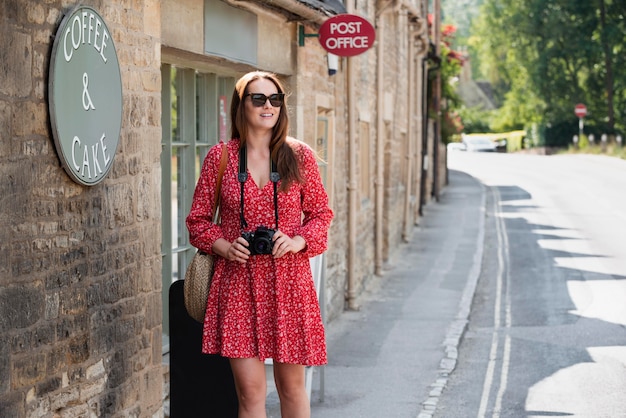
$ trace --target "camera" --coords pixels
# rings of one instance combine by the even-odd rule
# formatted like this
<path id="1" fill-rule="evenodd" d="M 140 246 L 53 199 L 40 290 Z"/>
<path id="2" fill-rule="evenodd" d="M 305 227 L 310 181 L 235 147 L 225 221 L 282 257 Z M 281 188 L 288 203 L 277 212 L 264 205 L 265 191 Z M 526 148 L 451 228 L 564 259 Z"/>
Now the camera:
<path id="1" fill-rule="evenodd" d="M 271 254 L 273 247 L 273 237 L 276 231 L 272 229 L 261 226 L 252 232 L 243 232 L 242 236 L 249 244 L 249 248 L 251 255 Z"/>

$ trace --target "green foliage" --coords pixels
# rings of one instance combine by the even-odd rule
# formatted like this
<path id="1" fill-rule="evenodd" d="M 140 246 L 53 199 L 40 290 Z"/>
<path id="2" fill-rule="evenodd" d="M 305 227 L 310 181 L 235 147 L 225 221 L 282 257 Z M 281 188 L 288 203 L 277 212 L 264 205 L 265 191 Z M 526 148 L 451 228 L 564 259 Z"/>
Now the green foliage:
<path id="1" fill-rule="evenodd" d="M 483 2 L 483 0 L 442 0 L 441 8 L 444 22 L 453 24 L 457 29 L 457 38 L 466 38 L 470 35 L 471 29 L 471 23 L 477 16 L 480 10 L 480 6 Z M 464 45 L 464 43 L 456 43 L 452 46 Z"/>
<path id="2" fill-rule="evenodd" d="M 464 127 L 462 132 L 469 133 L 477 133 L 492 132 L 490 127 L 493 116 L 493 111 L 489 111 L 478 108 L 470 108 L 462 106 L 458 109 L 458 113 L 462 121 Z"/>
<path id="3" fill-rule="evenodd" d="M 526 139 L 525 135 L 521 134 L 517 135 L 512 135 L 508 138 L 507 139 L 507 152 L 513 152 L 518 151 L 524 148 L 525 146 L 524 140 Z"/>
<path id="4" fill-rule="evenodd" d="M 626 64 L 626 19 L 624 0 L 599 0 L 588 2 L 565 0 L 485 0 L 467 40 L 471 53 L 477 54 L 481 74 L 491 82 L 498 100 L 503 104 L 493 119 L 491 129 L 504 130 L 545 126 L 544 135 L 531 135 L 534 143 L 566 145 L 577 132 L 578 126 L 573 110 L 575 103 L 586 103 L 588 110 L 586 129 L 599 128 L 609 133 L 623 132 L 626 127 L 626 72 L 620 71 Z"/>
<path id="5" fill-rule="evenodd" d="M 592 154 L 612 156 L 617 158 L 626 159 L 626 147 L 621 146 L 613 141 L 607 143 L 605 147 L 596 143 L 592 144 L 589 142 L 587 136 L 584 134 L 582 139 L 577 146 L 570 144 L 565 152 L 570 153 L 577 153 Z"/>
<path id="6" fill-rule="evenodd" d="M 432 97 L 432 83 L 435 82 L 437 74 L 440 74 L 441 90 L 441 101 L 439 110 L 441 113 L 441 141 L 446 144 L 453 141 L 456 135 L 459 135 L 463 128 L 457 109 L 461 106 L 461 101 L 456 91 L 455 84 L 460 74 L 462 62 L 461 55 L 450 47 L 452 37 L 456 29 L 449 25 L 448 28 L 448 35 L 444 37 L 440 46 L 441 50 L 441 61 L 438 69 L 429 72 L 430 81 L 428 94 L 429 102 L 429 111 L 432 117 L 433 106 Z"/>
<path id="7" fill-rule="evenodd" d="M 546 127 L 545 134 L 545 143 L 544 145 L 552 147 L 566 147 L 572 143 L 574 136 L 579 134 L 578 127 L 578 122 L 571 119 L 569 120 L 565 120 L 555 124 Z"/>
<path id="8" fill-rule="evenodd" d="M 461 61 L 456 56 L 454 51 L 448 46 L 444 44 L 441 47 L 442 62 L 441 66 L 442 96 L 445 100 L 446 104 L 445 103 L 446 110 L 450 109 L 450 110 L 458 108 L 460 106 L 461 102 L 455 88 L 455 84 L 454 80 L 458 79 L 461 69 Z"/>

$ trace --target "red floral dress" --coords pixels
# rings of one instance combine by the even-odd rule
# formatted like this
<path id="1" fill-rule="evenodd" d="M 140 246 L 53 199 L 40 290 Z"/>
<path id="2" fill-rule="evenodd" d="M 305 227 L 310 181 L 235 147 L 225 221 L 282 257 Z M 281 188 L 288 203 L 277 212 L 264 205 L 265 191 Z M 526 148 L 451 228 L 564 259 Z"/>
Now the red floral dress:
<path id="1" fill-rule="evenodd" d="M 278 191 L 279 227 L 282 232 L 290 236 L 300 235 L 306 240 L 307 248 L 296 254 L 289 253 L 277 260 L 271 255 L 252 255 L 245 265 L 217 256 L 214 275 L 209 294 L 203 330 L 202 351 L 206 353 L 216 353 L 229 358 L 271 358 L 280 363 L 311 365 L 322 365 L 327 363 L 324 329 L 317 296 L 312 277 L 309 258 L 326 251 L 327 235 L 333 213 L 328 204 L 328 198 L 323 186 L 314 154 L 310 147 L 299 141 L 288 139 L 300 160 L 305 180 L 302 184 L 294 183 L 286 193 Z M 233 139 L 226 144 L 228 151 L 228 163 L 222 181 L 220 210 L 221 214 L 221 225 L 212 224 L 209 214 L 212 208 L 221 152 L 221 143 L 211 148 L 205 159 L 187 220 L 191 243 L 199 249 L 212 253 L 212 245 L 220 237 L 232 242 L 242 233 L 240 222 L 240 184 L 238 180 L 239 140 Z M 262 189 L 258 188 L 250 174 L 244 186 L 245 218 L 250 232 L 261 226 L 275 229 L 273 182 L 268 182 Z"/>

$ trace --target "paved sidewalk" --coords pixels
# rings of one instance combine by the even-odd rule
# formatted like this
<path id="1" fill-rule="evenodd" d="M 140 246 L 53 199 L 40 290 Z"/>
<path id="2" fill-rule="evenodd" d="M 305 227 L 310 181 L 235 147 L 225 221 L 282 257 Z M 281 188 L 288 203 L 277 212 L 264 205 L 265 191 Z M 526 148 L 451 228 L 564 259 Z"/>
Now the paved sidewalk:
<path id="1" fill-rule="evenodd" d="M 320 401 L 319 381 L 320 373 L 315 373 L 312 398 L 312 418 L 352 418 L 361 417 L 384 418 L 429 418 L 447 381 L 446 376 L 456 365 L 456 351 L 467 322 L 471 302 L 480 270 L 484 230 L 484 191 L 482 185 L 465 173 L 450 171 L 450 183 L 441 194 L 440 201 L 428 204 L 410 242 L 396 252 L 383 276 L 375 278 L 374 283 L 359 301 L 360 311 L 345 312 L 327 326 L 329 364 L 325 369 L 324 400 Z M 270 417 L 278 416 L 276 411 L 270 411 Z"/>

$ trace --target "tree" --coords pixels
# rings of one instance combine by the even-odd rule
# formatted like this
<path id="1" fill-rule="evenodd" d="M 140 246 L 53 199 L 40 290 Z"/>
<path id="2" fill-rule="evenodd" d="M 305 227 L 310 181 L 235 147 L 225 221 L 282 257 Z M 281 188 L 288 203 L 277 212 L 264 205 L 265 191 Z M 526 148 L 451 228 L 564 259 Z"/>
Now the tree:
<path id="1" fill-rule="evenodd" d="M 530 0 L 523 2 L 515 0 L 485 0 L 480 15 L 472 29 L 471 46 L 480 55 L 481 73 L 488 77 L 503 104 L 494 124 L 510 128 L 539 124 L 547 126 L 570 125 L 575 129 L 576 121 L 573 111 L 574 104 L 584 102 L 590 111 L 589 123 L 602 126 L 611 132 L 615 129 L 622 130 L 625 126 L 617 109 L 623 109 L 626 104 L 626 74 L 613 72 L 613 68 L 622 68 L 625 63 L 623 44 L 626 39 L 625 0 L 593 0 L 586 2 L 574 2 L 570 0 Z"/>

